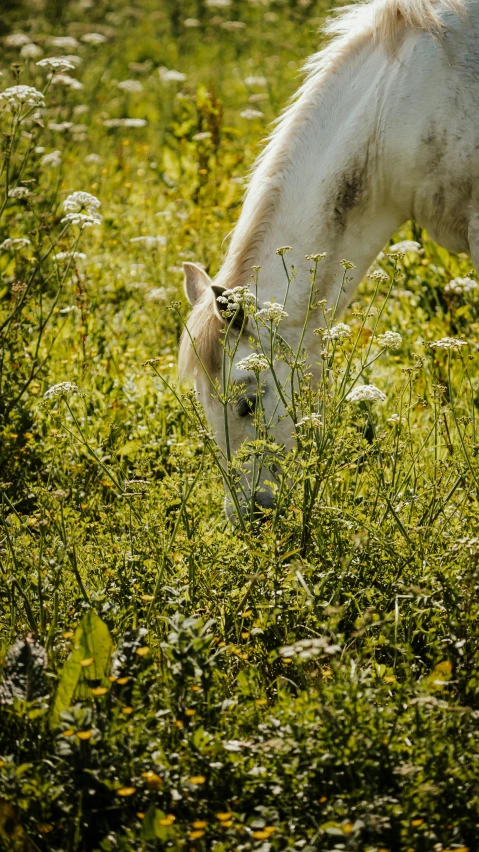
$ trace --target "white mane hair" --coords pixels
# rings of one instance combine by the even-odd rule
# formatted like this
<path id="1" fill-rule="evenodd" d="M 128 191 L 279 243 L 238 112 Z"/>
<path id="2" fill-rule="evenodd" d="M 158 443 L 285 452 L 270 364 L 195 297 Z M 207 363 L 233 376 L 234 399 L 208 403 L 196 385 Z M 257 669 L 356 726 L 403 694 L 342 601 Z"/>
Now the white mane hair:
<path id="1" fill-rule="evenodd" d="M 340 71 L 348 60 L 370 41 L 372 47 L 379 46 L 393 59 L 407 32 L 426 32 L 439 39 L 447 28 L 443 14 L 449 12 L 460 14 L 464 13 L 464 0 L 369 0 L 343 8 L 326 23 L 323 30 L 331 39 L 327 45 L 307 60 L 304 66 L 306 78 L 278 120 L 263 151 L 254 165 L 245 197 L 242 214 L 234 230 L 226 258 L 216 280 L 221 285 L 229 287 L 245 284 L 257 259 L 257 252 L 272 224 L 288 168 L 294 158 L 298 128 L 307 124 L 312 100 L 335 73 Z M 202 361 L 212 367 L 219 359 L 221 321 L 215 311 L 213 294 L 205 294 L 194 307 L 188 319 L 188 331 L 183 332 L 179 354 L 179 377 L 186 378 L 193 375 L 198 366 L 197 351 Z"/>

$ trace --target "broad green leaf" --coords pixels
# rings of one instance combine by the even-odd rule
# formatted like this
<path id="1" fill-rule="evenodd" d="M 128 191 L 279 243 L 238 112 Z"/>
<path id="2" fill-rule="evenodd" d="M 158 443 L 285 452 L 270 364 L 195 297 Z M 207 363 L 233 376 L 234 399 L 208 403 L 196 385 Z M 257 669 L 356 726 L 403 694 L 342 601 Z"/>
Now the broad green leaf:
<path id="1" fill-rule="evenodd" d="M 90 687 L 105 679 L 108 673 L 110 659 L 113 648 L 112 640 L 107 626 L 92 609 L 82 619 L 75 633 L 72 653 L 62 669 L 52 712 L 51 724 L 53 728 L 58 725 L 61 713 L 70 707 L 75 696 L 84 698 L 88 696 Z"/>
<path id="2" fill-rule="evenodd" d="M 169 822 L 170 817 L 163 811 L 156 808 L 151 808 L 144 816 L 142 828 L 142 835 L 145 840 L 152 839 L 157 839 L 165 841 L 174 835 L 174 827 L 172 823 L 162 826 L 161 821 Z"/>

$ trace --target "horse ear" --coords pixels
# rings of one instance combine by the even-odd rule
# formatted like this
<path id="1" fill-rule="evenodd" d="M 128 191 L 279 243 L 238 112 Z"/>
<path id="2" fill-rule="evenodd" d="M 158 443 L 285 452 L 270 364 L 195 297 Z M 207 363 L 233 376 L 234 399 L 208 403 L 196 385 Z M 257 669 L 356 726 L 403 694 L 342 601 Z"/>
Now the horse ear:
<path id="1" fill-rule="evenodd" d="M 184 277 L 184 288 L 185 294 L 191 306 L 195 305 L 207 289 L 211 287 L 212 283 L 210 278 L 203 268 L 194 263 L 188 262 L 183 262 Z"/>
<path id="2" fill-rule="evenodd" d="M 221 312 L 225 310 L 226 305 L 223 301 L 218 301 L 218 297 L 222 297 L 226 288 L 219 285 L 213 284 L 212 287 L 213 293 L 215 297 L 215 307 L 217 314 L 223 318 L 223 316 Z M 247 321 L 243 310 L 241 307 L 237 312 L 233 320 L 233 327 L 244 330 Z M 231 318 L 226 318 L 227 323 L 231 322 Z"/>

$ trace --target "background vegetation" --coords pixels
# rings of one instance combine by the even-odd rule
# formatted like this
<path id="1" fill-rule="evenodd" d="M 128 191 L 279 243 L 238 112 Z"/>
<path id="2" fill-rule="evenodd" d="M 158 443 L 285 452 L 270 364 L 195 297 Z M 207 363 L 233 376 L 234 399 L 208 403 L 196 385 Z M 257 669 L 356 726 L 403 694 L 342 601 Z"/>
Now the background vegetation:
<path id="1" fill-rule="evenodd" d="M 296 472 L 295 487 L 268 521 L 232 531 L 223 517 L 223 488 L 204 433 L 192 425 L 190 396 L 172 392 L 183 303 L 181 260 L 199 260 L 214 274 L 240 207 L 244 181 L 270 122 L 297 87 L 300 63 L 321 44 L 317 29 L 331 5 L 325 0 L 205 0 L 157 3 L 52 3 L 11 4 L 3 19 L 1 91 L 21 83 L 45 92 L 45 107 L 0 103 L 3 152 L 0 233 L 0 561 L 1 569 L 0 846 L 14 850 L 343 850 L 476 850 L 478 843 L 478 594 L 477 285 L 468 258 L 449 256 L 412 225 L 395 238 L 419 241 L 409 252 L 391 255 L 386 249 L 346 317 L 352 337 L 331 341 L 328 353 L 333 378 L 322 428 L 305 429 L 289 463 Z M 101 199 L 102 224 L 83 230 L 64 221 L 63 201 L 74 191 L 87 191 Z M 344 399 L 344 376 L 360 374 L 387 393 L 385 403 L 350 405 Z M 377 332 L 400 331 L 403 345 L 396 352 L 377 345 Z M 73 68 L 57 74 L 35 63 L 48 56 L 67 57 Z M 449 348 L 428 345 L 447 336 L 465 342 Z M 80 389 L 49 394 L 48 389 L 65 381 Z"/>

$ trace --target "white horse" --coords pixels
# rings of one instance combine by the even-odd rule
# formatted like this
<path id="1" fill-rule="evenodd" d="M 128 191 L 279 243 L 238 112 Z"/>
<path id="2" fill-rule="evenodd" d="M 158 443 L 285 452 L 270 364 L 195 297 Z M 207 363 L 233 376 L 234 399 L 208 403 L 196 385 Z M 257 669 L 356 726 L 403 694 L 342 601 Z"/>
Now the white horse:
<path id="1" fill-rule="evenodd" d="M 250 285 L 252 266 L 259 266 L 258 302 L 283 301 L 285 281 L 282 258 L 275 253 L 279 246 L 292 246 L 286 260 L 298 270 L 288 293 L 287 316 L 281 324 L 281 334 L 295 351 L 299 343 L 310 290 L 310 252 L 327 251 L 318 268 L 318 296 L 343 311 L 377 254 L 400 226 L 411 217 L 427 229 L 432 238 L 453 252 L 468 252 L 479 269 L 479 3 L 475 0 L 374 0 L 346 8 L 326 29 L 334 37 L 326 48 L 308 60 L 306 80 L 279 122 L 254 169 L 242 211 L 222 267 L 214 282 L 197 264 L 184 263 L 186 295 L 193 308 L 180 347 L 180 376 L 191 375 L 218 444 L 229 457 L 245 440 L 254 438 L 255 428 L 249 405 L 258 389 L 254 375 L 238 369 L 236 364 L 251 353 L 247 325 L 236 344 L 230 380 L 244 386 L 243 398 L 230 406 L 225 434 L 225 408 L 212 391 L 206 371 L 221 383 L 222 361 L 221 331 L 225 324 L 216 298 L 224 289 Z M 267 420 L 275 419 L 274 438 L 288 448 L 293 443 L 291 422 L 277 396 L 271 371 L 261 372 L 261 400 Z M 313 334 L 317 319 L 308 324 L 303 344 L 319 377 L 321 343 Z M 256 501 L 265 508 L 274 502 L 266 471 L 256 493 Z M 355 262 L 342 292 L 342 257 Z M 289 366 L 280 360 L 275 369 L 281 383 L 286 383 Z M 243 504 L 251 497 L 245 477 Z"/>

